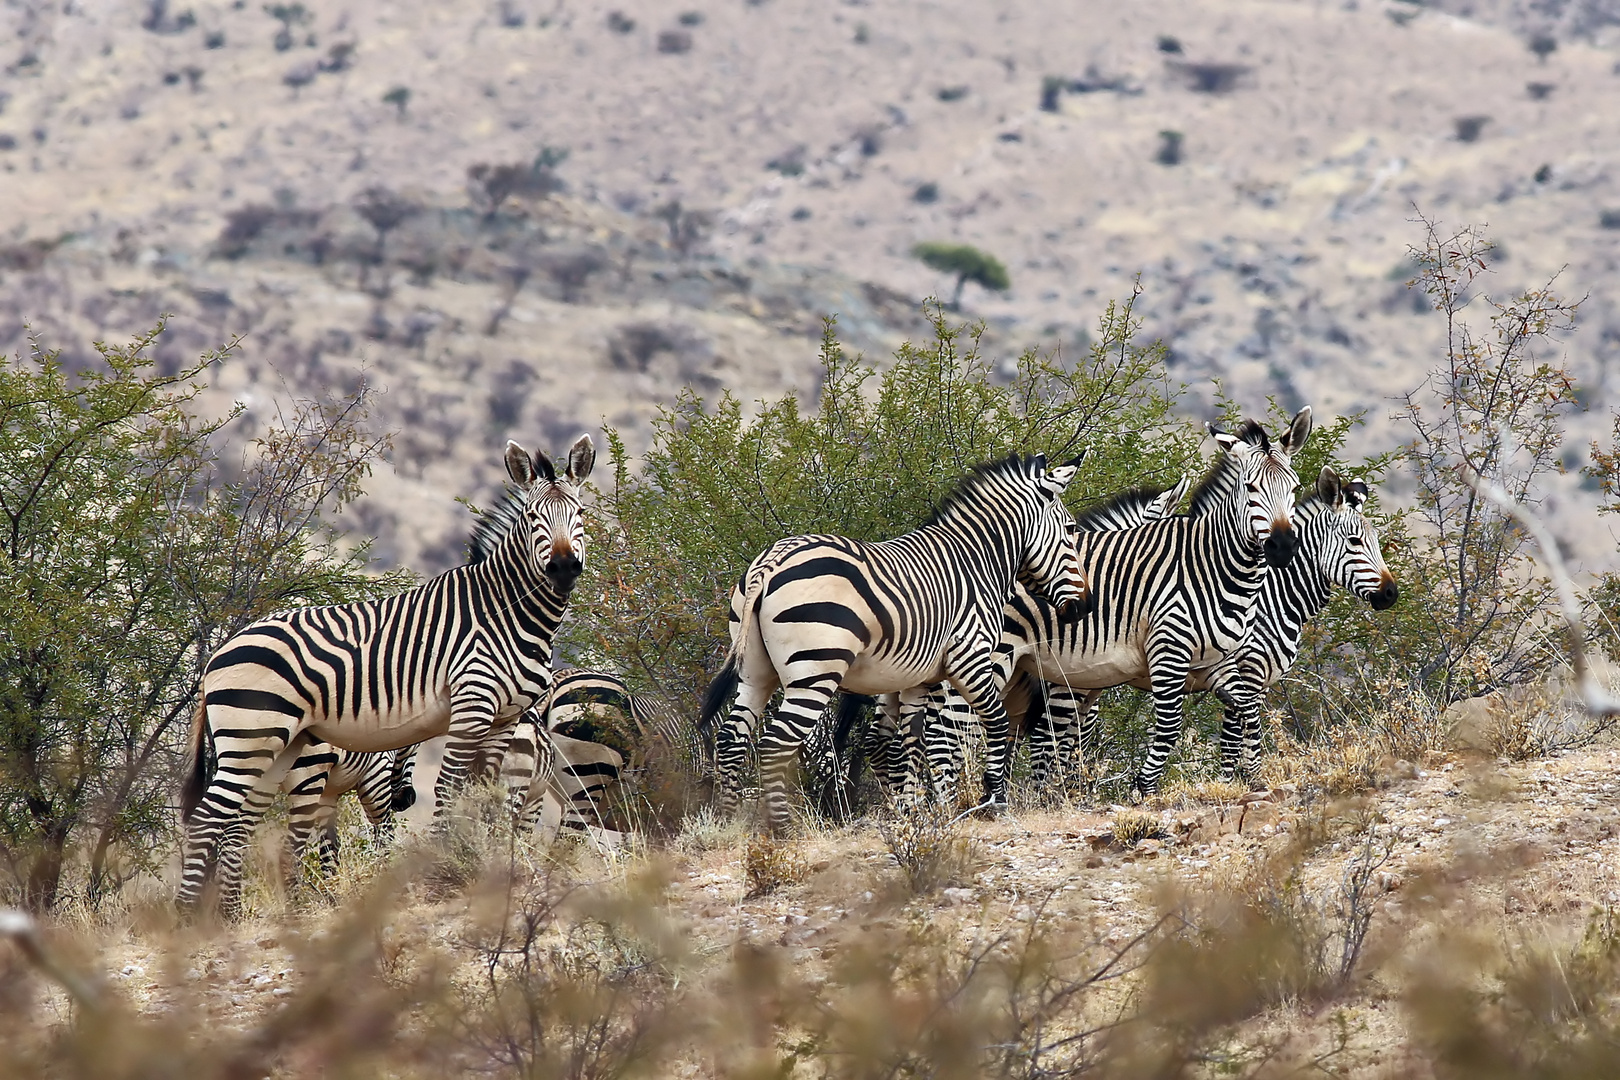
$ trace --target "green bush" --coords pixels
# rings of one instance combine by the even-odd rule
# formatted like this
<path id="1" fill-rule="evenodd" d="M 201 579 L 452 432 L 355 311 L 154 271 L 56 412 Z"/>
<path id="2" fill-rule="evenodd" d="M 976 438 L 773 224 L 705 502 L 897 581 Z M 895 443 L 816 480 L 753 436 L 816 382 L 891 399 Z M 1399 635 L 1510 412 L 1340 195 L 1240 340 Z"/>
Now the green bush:
<path id="1" fill-rule="evenodd" d="M 178 760 L 193 709 L 201 662 L 230 634 L 258 615 L 289 606 L 346 600 L 369 593 L 380 583 L 364 574 L 366 547 L 340 549 L 323 529 L 323 516 L 353 498 L 385 442 L 363 430 L 367 396 L 336 402 L 304 402 L 277 422 L 240 464 L 239 479 L 223 483 L 211 439 L 239 414 L 202 418 L 192 408 L 207 371 L 224 360 L 228 347 L 166 376 L 152 370 L 161 324 L 126 347 L 98 345 L 99 363 L 69 371 L 51 351 L 0 359 L 0 896 L 40 910 L 56 905 L 74 852 L 82 853 L 85 896 L 93 902 L 163 854 L 153 843 L 168 827 Z"/>
<path id="2" fill-rule="evenodd" d="M 1054 462 L 1091 448 L 1071 491 L 1079 502 L 1143 483 L 1169 483 L 1198 465 L 1201 431 L 1170 411 L 1180 391 L 1164 374 L 1161 348 L 1136 343 L 1139 322 L 1128 302 L 1107 308 L 1091 348 L 1075 360 L 1030 351 L 1019 357 L 1011 381 L 999 382 L 980 348 L 982 327 L 952 325 L 938 308 L 932 310 L 933 341 L 902 346 L 886 368 L 843 352 L 829 320 L 822 345 L 820 390 L 812 413 L 792 394 L 764 403 L 751 416 L 730 393 L 711 405 L 690 390 L 655 419 L 652 445 L 635 473 L 621 436 L 607 432 L 615 474 L 614 490 L 595 501 L 596 586 L 575 592 L 575 619 L 564 631 L 575 654 L 605 664 L 690 709 L 726 650 L 726 606 L 730 589 L 751 559 L 783 536 L 827 532 L 869 541 L 893 537 L 919 526 L 947 487 L 973 464 L 1012 452 L 1047 453 Z"/>

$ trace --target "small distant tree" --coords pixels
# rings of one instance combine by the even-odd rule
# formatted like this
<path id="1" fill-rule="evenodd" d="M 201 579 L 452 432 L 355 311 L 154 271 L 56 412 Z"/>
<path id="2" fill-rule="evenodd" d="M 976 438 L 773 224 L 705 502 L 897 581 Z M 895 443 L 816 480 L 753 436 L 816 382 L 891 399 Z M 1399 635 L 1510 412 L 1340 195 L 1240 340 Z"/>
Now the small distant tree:
<path id="1" fill-rule="evenodd" d="M 264 12 L 282 24 L 274 39 L 274 46 L 277 51 L 286 51 L 294 45 L 293 27 L 307 24 L 310 19 L 310 14 L 303 3 L 288 3 L 268 4 L 264 6 Z"/>
<path id="2" fill-rule="evenodd" d="M 388 234 L 421 208 L 417 204 L 383 187 L 374 186 L 362 192 L 354 205 L 356 210 L 377 232 L 377 244 L 370 261 L 371 265 L 381 267 L 385 264 L 386 242 Z M 383 274 L 382 295 L 386 295 L 389 288 L 386 272 Z M 366 267 L 362 265 L 362 288 L 366 283 Z"/>
<path id="3" fill-rule="evenodd" d="M 955 274 L 957 279 L 952 299 L 949 305 L 950 310 L 959 310 L 961 297 L 965 284 L 971 281 L 990 291 L 1005 291 L 1010 288 L 1010 278 L 1004 265 L 994 257 L 970 245 L 933 242 L 916 244 L 911 253 L 930 268 L 946 273 Z"/>
<path id="4" fill-rule="evenodd" d="M 404 118 L 412 94 L 410 88 L 403 86 L 394 86 L 383 95 L 382 100 L 385 104 L 396 106 L 400 119 Z"/>
<path id="5" fill-rule="evenodd" d="M 386 441 L 364 430 L 368 393 L 333 402 L 304 402 L 280 416 L 225 481 L 213 441 L 240 411 L 206 419 L 192 411 L 205 373 L 227 357 L 230 346 L 166 376 L 155 372 L 150 354 L 162 324 L 127 347 L 97 345 L 99 363 L 69 371 L 51 351 L 0 360 L 0 899 L 43 911 L 58 903 L 75 852 L 84 860 L 83 895 L 94 902 L 137 869 L 150 868 L 165 830 L 202 662 L 223 640 L 253 618 L 288 606 L 349 600 L 391 586 L 365 574 L 366 547 L 338 548 L 323 522 L 355 495 Z"/>

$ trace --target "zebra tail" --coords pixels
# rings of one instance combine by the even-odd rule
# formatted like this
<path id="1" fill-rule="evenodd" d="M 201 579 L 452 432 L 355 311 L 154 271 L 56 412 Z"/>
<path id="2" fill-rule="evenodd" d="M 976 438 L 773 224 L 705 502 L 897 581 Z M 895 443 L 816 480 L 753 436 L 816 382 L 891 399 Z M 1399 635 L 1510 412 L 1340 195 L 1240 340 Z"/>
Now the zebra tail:
<path id="1" fill-rule="evenodd" d="M 206 696 L 199 692 L 199 703 L 193 719 L 189 742 L 189 763 L 183 783 L 181 797 L 181 819 L 183 823 L 189 821 L 207 790 L 211 772 L 207 742 L 208 734 L 206 719 Z"/>
<path id="2" fill-rule="evenodd" d="M 715 720 L 727 707 L 729 700 L 735 693 L 740 681 L 740 675 L 737 652 L 735 648 L 727 658 L 725 666 L 708 687 L 704 695 L 699 723 L 699 731 L 706 740 L 710 739 L 715 729 Z"/>

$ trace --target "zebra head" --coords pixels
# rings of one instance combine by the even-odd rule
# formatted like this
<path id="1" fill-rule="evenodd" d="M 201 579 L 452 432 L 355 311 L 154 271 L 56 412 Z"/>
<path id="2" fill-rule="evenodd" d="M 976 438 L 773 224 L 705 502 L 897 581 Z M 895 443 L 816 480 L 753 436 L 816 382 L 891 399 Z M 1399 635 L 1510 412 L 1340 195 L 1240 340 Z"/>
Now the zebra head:
<path id="1" fill-rule="evenodd" d="M 1377 610 L 1386 610 L 1398 600 L 1398 587 L 1382 556 L 1379 533 L 1361 513 L 1369 494 L 1368 485 L 1358 480 L 1346 483 L 1329 467 L 1323 467 L 1317 481 L 1317 495 L 1328 511 L 1321 516 L 1326 528 L 1315 555 L 1318 570 L 1326 579 L 1339 583 Z"/>
<path id="2" fill-rule="evenodd" d="M 534 564 L 561 596 L 569 595 L 583 567 L 585 554 L 585 532 L 579 486 L 590 473 L 595 461 L 594 446 L 588 434 L 580 437 L 568 451 L 565 475 L 559 479 L 548 456 L 544 454 L 531 455 L 516 442 L 508 441 L 505 457 L 508 473 L 512 480 L 525 494 L 524 512 L 529 522 Z"/>
<path id="3" fill-rule="evenodd" d="M 1297 543 L 1292 522 L 1294 494 L 1300 480 L 1290 460 L 1304 445 L 1312 429 L 1312 411 L 1307 405 L 1295 415 L 1288 429 L 1280 438 L 1273 440 L 1257 422 L 1246 420 L 1235 434 L 1223 433 L 1210 424 L 1210 431 L 1236 468 L 1244 505 L 1248 532 L 1255 545 L 1263 547 L 1265 560 L 1272 567 L 1285 567 L 1292 559 Z"/>
<path id="4" fill-rule="evenodd" d="M 1095 606 L 1092 589 L 1082 567 L 1076 543 L 1079 528 L 1061 496 L 1073 479 L 1084 456 L 1083 452 L 1067 463 L 1048 469 L 1044 454 L 1029 460 L 1030 476 L 1039 495 L 1033 528 L 1028 532 L 1019 579 L 1052 602 L 1062 618 L 1078 618 Z"/>

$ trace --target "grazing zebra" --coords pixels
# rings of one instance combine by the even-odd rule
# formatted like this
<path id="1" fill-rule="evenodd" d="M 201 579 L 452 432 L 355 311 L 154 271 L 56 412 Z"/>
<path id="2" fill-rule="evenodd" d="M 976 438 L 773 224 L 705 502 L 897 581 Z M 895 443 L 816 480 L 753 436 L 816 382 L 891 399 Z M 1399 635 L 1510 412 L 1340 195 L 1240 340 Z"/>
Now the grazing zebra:
<path id="1" fill-rule="evenodd" d="M 994 744 L 1005 749 L 1006 723 L 994 654 L 1006 597 L 1020 575 L 1050 594 L 1055 617 L 1085 609 L 1091 593 L 1076 556 L 1073 520 L 1060 497 L 1077 470 L 1078 460 L 1049 470 L 1045 458 L 1013 456 L 970 472 L 923 527 L 893 540 L 867 543 L 834 536 L 802 536 L 780 541 L 750 567 L 726 665 L 705 694 L 702 725 L 711 729 L 729 695 L 738 692 L 728 720 L 716 733 L 716 761 L 723 811 L 735 812 L 744 758 L 773 690 L 784 687 L 783 701 L 757 741 L 769 826 L 783 832 L 789 822 L 785 779 L 800 746 L 835 692 L 882 693 L 947 679 L 974 705 Z M 984 779 L 987 803 L 1006 805 L 1006 757 L 990 754 Z"/>
<path id="2" fill-rule="evenodd" d="M 541 824 L 546 797 L 549 793 L 561 808 L 560 826 L 584 832 L 592 828 L 612 828 L 619 825 L 609 803 L 623 772 L 625 759 L 617 749 L 599 742 L 572 738 L 546 729 L 536 721 L 537 710 L 530 710 L 518 724 L 502 764 L 501 779 L 507 791 L 518 831 L 531 831 Z"/>
<path id="3" fill-rule="evenodd" d="M 1156 718 L 1151 745 L 1132 787 L 1142 795 L 1155 792 L 1182 729 L 1182 694 L 1189 672 L 1214 665 L 1243 641 L 1258 612 L 1257 596 L 1269 570 L 1287 565 L 1298 546 L 1291 518 L 1298 478 L 1289 460 L 1303 447 L 1312 429 L 1311 412 L 1307 406 L 1294 417 L 1287 431 L 1275 441 L 1254 421 L 1246 421 L 1235 435 L 1210 429 L 1224 453 L 1192 494 L 1191 514 L 1173 516 L 1122 531 L 1081 533 L 1076 540 L 1087 575 L 1099 584 L 1098 605 L 1078 621 L 1060 619 L 1050 603 L 1022 588 L 1015 590 L 1007 607 L 1001 662 L 1027 668 L 1039 679 L 1077 689 L 1102 689 L 1145 678 L 1152 692 Z"/>
<path id="4" fill-rule="evenodd" d="M 1377 610 L 1386 610 L 1398 600 L 1398 585 L 1383 559 L 1378 531 L 1362 513 L 1370 491 L 1362 481 L 1345 482 L 1331 468 L 1324 467 L 1318 477 L 1315 496 L 1299 503 L 1294 511 L 1299 550 L 1288 566 L 1270 572 L 1260 591 L 1254 625 L 1242 642 L 1213 665 L 1189 673 L 1184 692 L 1213 691 L 1225 706 L 1220 745 L 1221 776 L 1253 782 L 1260 744 L 1260 704 L 1263 694 L 1286 674 L 1298 656 L 1304 623 L 1325 608 L 1335 584 L 1342 586 Z M 1077 694 L 1069 687 L 1054 682 L 1049 695 L 1053 742 L 1073 752 L 1075 727 L 1080 727 L 1080 742 L 1088 756 L 1095 753 L 1099 740 L 1098 689 Z M 1086 720 L 1079 726 L 1073 721 L 1083 712 Z"/>
<path id="5" fill-rule="evenodd" d="M 482 749 L 501 749 L 520 713 L 545 695 L 550 683 L 551 640 L 584 564 L 585 538 L 579 487 L 592 468 L 595 452 L 589 436 L 581 436 L 569 451 L 565 475 L 559 478 L 549 459 L 509 442 L 504 456 L 508 474 L 518 489 L 475 527 L 470 561 L 405 592 L 381 600 L 299 609 L 261 619 L 225 642 L 205 667 L 191 742 L 191 763 L 182 797 L 182 819 L 187 823 L 178 903 L 194 909 L 208 875 L 217 869 L 221 908 L 229 918 L 239 914 L 242 853 L 248 835 L 303 748 L 315 738 L 350 751 L 380 751 L 403 747 L 446 732 L 450 737 L 436 791 L 436 810 L 442 810 L 465 783 L 469 766 Z"/>
<path id="6" fill-rule="evenodd" d="M 939 683 L 909 694 L 903 708 L 900 695 L 886 695 L 867 735 L 867 752 L 881 781 L 889 792 L 909 800 L 926 791 L 948 805 L 957 802 L 957 779 L 974 719 L 972 708 L 946 684 Z M 1185 476 L 1169 489 L 1137 488 L 1103 500 L 1076 515 L 1075 524 L 1080 532 L 1124 530 L 1172 515 L 1187 492 L 1191 482 Z M 1005 685 L 1004 703 L 1010 719 L 1021 720 L 1028 714 L 1034 688 L 1029 679 L 1016 672 Z M 1044 788 L 1044 777 L 1036 776 L 1037 789 Z"/>
<path id="7" fill-rule="evenodd" d="M 341 750 L 318 739 L 305 747 L 288 771 L 280 789 L 287 795 L 288 845 L 297 861 L 302 862 L 312 843 L 316 846 L 322 878 L 329 878 L 337 872 L 340 853 L 335 818 L 339 799 L 352 791 L 357 795 L 376 839 L 385 842 L 392 834 L 394 813 L 407 809 L 414 801 L 414 791 L 407 787 L 402 790 L 396 784 L 402 767 L 395 759 L 415 756 L 416 746 L 396 751 L 358 752 Z"/>
<path id="8" fill-rule="evenodd" d="M 676 765 L 681 781 L 692 791 L 707 782 L 707 763 L 701 736 L 690 722 L 653 695 L 632 693 L 621 679 L 611 673 L 582 669 L 558 671 L 546 700 L 523 715 L 500 769 L 519 823 L 532 828 L 548 785 L 547 762 L 554 752 L 539 735 L 539 729 L 572 743 L 600 745 L 614 753 L 611 760 L 581 749 L 571 750 L 556 772 L 566 797 L 559 796 L 575 815 L 564 824 L 601 824 L 606 807 L 600 796 L 604 787 L 620 779 L 621 769 L 628 779 L 645 775 L 651 755 L 660 753 Z"/>

